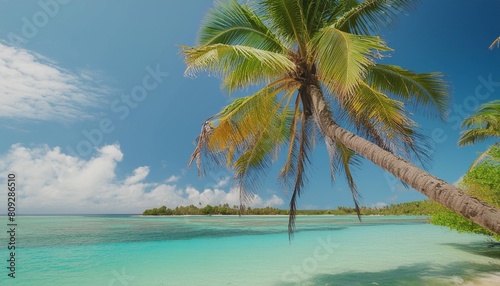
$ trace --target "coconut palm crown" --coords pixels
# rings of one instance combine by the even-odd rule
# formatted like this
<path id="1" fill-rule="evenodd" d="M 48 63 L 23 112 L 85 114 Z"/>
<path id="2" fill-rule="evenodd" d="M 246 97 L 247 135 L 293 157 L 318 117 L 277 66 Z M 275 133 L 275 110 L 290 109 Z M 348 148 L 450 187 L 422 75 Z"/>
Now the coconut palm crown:
<path id="1" fill-rule="evenodd" d="M 479 110 L 474 114 L 467 118 L 462 123 L 462 128 L 469 128 L 463 132 L 458 142 L 459 146 L 464 146 L 477 143 L 491 138 L 500 138 L 500 100 L 494 100 L 480 106 Z"/>
<path id="2" fill-rule="evenodd" d="M 204 20 L 195 47 L 181 47 L 187 66 L 186 74 L 192 76 L 202 71 L 221 76 L 223 88 L 230 92 L 250 87 L 258 89 L 252 95 L 237 98 L 204 123 L 189 164 L 196 162 L 201 175 L 206 167 L 225 166 L 234 170 L 234 181 L 239 188 L 242 201 L 247 199 L 249 194 L 258 190 L 260 181 L 267 169 L 279 156 L 283 156 L 285 162 L 278 175 L 283 187 L 290 195 L 290 210 L 289 233 L 293 233 L 297 200 L 303 191 L 310 152 L 319 137 L 325 142 L 330 156 L 332 181 L 342 172 L 350 187 L 358 214 L 358 194 L 350 166 L 357 163 L 359 154 L 388 170 L 396 165 L 377 161 L 388 157 L 399 162 L 416 159 L 425 162 L 427 146 L 424 137 L 419 134 L 417 124 L 409 118 L 415 112 L 443 118 L 448 105 L 447 87 L 439 73 L 415 73 L 397 66 L 379 64 L 375 61 L 391 50 L 377 34 L 381 28 L 392 26 L 398 15 L 414 7 L 417 1 L 411 0 L 268 0 L 244 3 L 232 0 L 218 1 Z M 403 175 L 391 172 L 413 187 L 411 180 L 405 180 Z"/>
<path id="3" fill-rule="evenodd" d="M 489 139 L 500 138 L 500 100 L 494 100 L 480 106 L 479 110 L 474 114 L 467 118 L 462 123 L 462 128 L 468 128 L 467 130 L 463 131 L 457 145 L 462 146 L 471 145 Z M 489 156 L 489 152 L 496 147 L 500 146 L 500 142 L 497 142 L 491 146 L 473 162 L 469 170 Z"/>

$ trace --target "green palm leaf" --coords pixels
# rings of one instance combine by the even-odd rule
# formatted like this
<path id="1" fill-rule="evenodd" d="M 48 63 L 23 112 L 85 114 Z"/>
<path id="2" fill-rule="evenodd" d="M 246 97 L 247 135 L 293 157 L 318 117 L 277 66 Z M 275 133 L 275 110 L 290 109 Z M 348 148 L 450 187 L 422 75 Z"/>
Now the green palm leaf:
<path id="1" fill-rule="evenodd" d="M 275 98 L 279 90 L 271 90 L 266 88 L 250 96 L 238 98 L 226 107 L 212 120 L 213 124 L 212 136 L 209 142 L 210 149 L 214 151 L 231 149 L 236 151 L 247 148 L 248 140 L 252 140 L 252 137 L 257 135 L 263 130 L 267 130 L 273 127 L 272 121 L 276 119 L 277 111 L 280 107 Z M 232 160 L 228 160 L 228 165 L 232 164 Z"/>
<path id="2" fill-rule="evenodd" d="M 267 130 L 273 127 L 273 121 L 284 121 L 283 116 L 277 115 L 276 110 L 281 108 L 280 103 L 277 103 L 276 99 L 279 89 L 265 88 L 250 96 L 236 99 L 217 114 L 206 121 L 203 125 L 199 136 L 198 136 L 195 150 L 192 155 L 189 165 L 196 160 L 199 173 L 203 175 L 203 167 L 201 164 L 201 157 L 205 155 L 209 162 L 215 165 L 219 166 L 224 163 L 228 167 L 232 167 L 235 158 L 248 147 L 249 141 L 263 130 Z M 274 134 L 283 134 L 283 126 L 280 126 L 279 131 L 273 130 Z M 261 111 L 266 116 L 259 116 Z"/>
<path id="3" fill-rule="evenodd" d="M 303 56 L 306 55 L 307 48 L 307 44 L 310 35 L 307 29 L 307 24 L 304 15 L 302 0 L 263 0 L 260 4 L 262 13 L 267 21 L 270 23 L 270 29 L 286 40 L 289 43 L 293 43 L 297 44 L 299 54 Z"/>
<path id="4" fill-rule="evenodd" d="M 313 40 L 313 48 L 317 55 L 316 61 L 318 77 L 327 88 L 334 94 L 349 94 L 353 92 L 358 84 L 364 77 L 369 66 L 373 64 L 373 54 L 382 51 L 388 51 L 389 49 L 379 37 L 360 36 L 347 33 L 339 30 L 331 26 L 323 29 Z"/>
<path id="5" fill-rule="evenodd" d="M 235 89 L 262 82 L 268 83 L 275 79 L 292 72 L 296 65 L 284 55 L 276 53 L 245 46 L 233 45 L 215 44 L 213 45 L 203 46 L 196 48 L 186 47 L 182 47 L 182 52 L 185 56 L 185 61 L 187 65 L 186 74 L 192 76 L 201 71 L 208 71 L 224 77 L 224 87 L 231 91 Z"/>
<path id="6" fill-rule="evenodd" d="M 408 117 L 408 113 L 404 109 L 404 103 L 391 98 L 372 87 L 363 81 L 356 92 L 352 95 L 340 100 L 342 106 L 341 111 L 346 114 L 350 121 L 357 129 L 359 133 L 382 148 L 409 160 L 416 159 L 426 166 L 430 161 L 429 151 L 431 148 L 425 137 L 418 133 L 416 123 Z"/>
<path id="7" fill-rule="evenodd" d="M 289 221 L 288 228 L 289 238 L 292 238 L 295 227 L 295 223 L 297 208 L 297 203 L 298 199 L 301 195 L 303 189 L 307 179 L 306 176 L 306 168 L 308 163 L 310 163 L 309 158 L 309 154 L 313 147 L 311 134 L 313 130 L 312 121 L 309 116 L 308 118 L 303 111 L 300 114 L 300 129 L 295 135 L 297 142 L 295 146 L 297 146 L 296 153 L 294 156 L 295 160 L 294 164 L 293 173 L 294 177 L 292 189 L 293 189 L 289 205 Z"/>
<path id="8" fill-rule="evenodd" d="M 243 150 L 241 155 L 237 158 L 232 166 L 235 172 L 234 178 L 240 191 L 243 195 L 243 198 L 247 199 L 244 203 L 248 202 L 248 196 L 250 194 L 258 191 L 262 179 L 265 171 L 270 165 L 272 156 L 272 152 L 276 146 L 275 145 L 276 138 L 272 138 L 276 135 L 265 130 L 261 130 L 250 139 L 245 149 Z"/>
<path id="9" fill-rule="evenodd" d="M 499 47 L 500 45 L 500 37 L 496 38 L 498 39 L 494 39 L 496 40 L 494 41 L 493 42 L 490 46 L 489 49 L 493 50 L 492 49 L 496 46 Z"/>
<path id="10" fill-rule="evenodd" d="M 353 122 L 357 122 L 357 118 L 366 118 L 374 123 L 384 127 L 385 131 L 389 134 L 403 132 L 411 120 L 406 115 L 403 108 L 404 104 L 402 102 L 392 99 L 363 82 L 360 85 L 356 93 L 342 100 L 346 109 L 352 117 Z"/>
<path id="11" fill-rule="evenodd" d="M 382 65 L 376 64 L 368 67 L 368 71 L 366 77 L 366 82 L 371 86 L 382 92 L 391 94 L 414 106 L 417 111 L 426 111 L 426 115 L 435 108 L 439 116 L 444 119 L 448 106 L 448 98 L 447 85 L 442 79 L 441 73 L 430 73 L 418 74 L 400 67 L 391 65 Z"/>
<path id="12" fill-rule="evenodd" d="M 471 128 L 463 132 L 459 140 L 458 145 L 463 146 L 483 141 L 490 138 L 500 138 L 500 100 L 494 100 L 481 106 L 477 112 L 477 113 L 465 119 L 462 123 L 462 128 Z"/>
<path id="13" fill-rule="evenodd" d="M 202 24 L 201 30 L 199 34 L 198 41 L 198 45 L 205 45 L 222 44 L 248 46 L 258 49 L 276 52 L 283 52 L 287 50 L 274 34 L 268 28 L 262 21 L 255 12 L 246 5 L 241 4 L 234 0 L 220 1 L 216 3 L 215 8 L 209 11 Z"/>
<path id="14" fill-rule="evenodd" d="M 335 27 L 343 31 L 349 32 L 354 34 L 369 35 L 373 33 L 378 33 L 381 27 L 387 27 L 391 26 L 400 14 L 413 8 L 418 1 L 419 0 L 366 0 L 343 14 L 340 18 L 335 20 Z"/>
<path id="15" fill-rule="evenodd" d="M 472 129 L 463 132 L 458 142 L 459 147 L 460 146 L 471 145 L 485 140 L 488 139 L 496 137 L 500 137 L 500 131 L 496 130 L 488 129 Z"/>
<path id="16" fill-rule="evenodd" d="M 292 114 L 290 128 L 288 132 L 288 149 L 285 164 L 281 169 L 279 173 L 278 177 L 283 184 L 283 189 L 286 191 L 291 188 L 289 186 L 291 180 L 293 180 L 295 176 L 298 144 L 297 142 L 299 137 L 298 134 L 299 127 L 301 115 L 300 106 L 300 97 L 296 97 L 295 109 Z"/>
<path id="17" fill-rule="evenodd" d="M 225 162 L 227 167 L 235 169 L 235 177 L 243 193 L 256 190 L 258 176 L 270 163 L 279 147 L 287 138 L 292 119 L 292 114 L 288 107 L 291 93 L 285 93 L 283 97 L 278 97 L 286 88 L 279 86 L 275 88 L 265 88 L 250 96 L 236 99 L 222 110 L 211 120 L 209 136 L 205 136 L 204 150 L 211 153 L 219 160 L 215 163 Z"/>
<path id="18" fill-rule="evenodd" d="M 356 212 L 360 221 L 361 219 L 361 214 L 359 206 L 359 201 L 361 196 L 357 189 L 350 167 L 351 165 L 358 166 L 360 162 L 355 152 L 351 150 L 344 145 L 338 142 L 334 142 L 329 139 L 324 140 L 326 143 L 330 161 L 331 175 L 332 183 L 336 178 L 336 174 L 340 168 L 344 172 L 345 178 L 348 183 L 351 193 L 355 207 Z"/>
<path id="19" fill-rule="evenodd" d="M 266 174 L 265 172 L 274 159 L 279 147 L 287 138 L 291 120 L 291 114 L 287 108 L 278 103 L 273 110 L 268 113 L 260 116 L 265 118 L 254 130 L 253 134 L 249 134 L 245 139 L 241 152 L 235 160 L 231 167 L 235 170 L 234 178 L 242 195 L 243 199 L 251 198 L 250 194 L 259 190 L 260 183 Z M 259 109 L 261 113 L 264 110 Z"/>

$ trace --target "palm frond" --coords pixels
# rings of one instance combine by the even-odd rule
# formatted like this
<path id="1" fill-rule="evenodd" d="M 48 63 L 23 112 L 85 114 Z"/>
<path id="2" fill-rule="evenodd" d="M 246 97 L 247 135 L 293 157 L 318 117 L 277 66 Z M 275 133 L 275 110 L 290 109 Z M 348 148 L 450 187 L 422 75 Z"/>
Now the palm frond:
<path id="1" fill-rule="evenodd" d="M 500 100 L 495 100 L 488 102 L 480 106 L 476 114 L 479 116 L 486 115 L 500 116 Z M 473 116 L 472 116 L 470 117 L 475 117 Z"/>
<path id="2" fill-rule="evenodd" d="M 313 48 L 317 55 L 316 61 L 318 77 L 331 93 L 336 94 L 348 94 L 353 92 L 358 84 L 365 76 L 368 66 L 373 65 L 373 58 L 375 54 L 381 51 L 388 51 L 389 49 L 379 37 L 360 36 L 347 33 L 330 26 L 322 30 L 312 42 Z"/>
<path id="3" fill-rule="evenodd" d="M 189 165 L 196 161 L 200 175 L 203 171 L 202 161 L 204 161 L 212 166 L 219 166 L 224 162 L 226 166 L 231 167 L 234 161 L 248 145 L 248 141 L 262 130 L 276 128 L 275 124 L 276 120 L 284 120 L 282 115 L 277 112 L 281 105 L 276 101 L 276 97 L 280 91 L 280 86 L 275 87 L 271 85 L 249 96 L 235 99 L 234 101 L 225 107 L 218 113 L 205 121 L 198 137 L 196 147 L 190 159 Z M 279 126 L 278 131 L 272 130 L 276 134 L 283 133 L 283 127 Z M 261 116 L 260 112 L 264 112 L 265 116 Z"/>
<path id="4" fill-rule="evenodd" d="M 288 109 L 276 115 L 271 117 L 275 120 L 271 120 L 271 127 L 267 128 L 263 128 L 246 141 L 247 143 L 241 153 L 232 166 L 235 171 L 234 177 L 243 200 L 239 204 L 248 203 L 248 198 L 252 197 L 249 195 L 259 190 L 261 180 L 265 177 L 266 171 L 272 163 L 274 156 L 274 152 L 283 142 L 287 136 L 290 121 Z"/>
<path id="5" fill-rule="evenodd" d="M 312 147 L 310 141 L 310 134 L 312 126 L 313 121 L 302 112 L 301 113 L 300 135 L 298 133 L 298 148 L 296 157 L 295 174 L 295 178 L 293 186 L 293 190 L 289 205 L 290 206 L 289 213 L 289 220 L 288 229 L 289 239 L 293 239 L 293 234 L 295 230 L 295 225 L 297 206 L 297 201 L 300 196 L 306 180 L 306 164 L 310 163 L 309 158 L 309 154 Z"/>
<path id="6" fill-rule="evenodd" d="M 463 146 L 483 141 L 490 138 L 500 138 L 500 100 L 495 100 L 488 103 L 481 105 L 478 111 L 471 116 L 465 119 L 462 123 L 462 128 L 472 128 L 468 130 L 463 131 L 458 143 L 459 146 Z"/>
<path id="7" fill-rule="evenodd" d="M 386 126 L 386 132 L 389 133 L 389 130 L 400 132 L 404 131 L 404 126 L 411 121 L 406 115 L 404 109 L 404 104 L 401 102 L 390 98 L 367 84 L 363 82 L 359 85 L 358 91 L 350 96 L 346 97 L 341 100 L 345 107 L 353 117 L 351 118 L 353 122 L 357 122 L 359 118 L 366 118 L 371 121 L 376 125 Z"/>
<path id="8" fill-rule="evenodd" d="M 331 24 L 335 19 L 341 18 L 341 16 L 360 4 L 361 3 L 357 0 L 338 0 L 334 11 L 334 14 L 331 15 L 328 22 L 329 23 Z"/>
<path id="9" fill-rule="evenodd" d="M 352 114 L 353 109 L 349 109 L 349 120 L 353 120 L 356 129 L 359 134 L 368 140 L 376 144 L 383 149 L 387 151 L 392 152 L 394 148 L 391 148 L 391 146 L 394 146 L 387 137 L 382 128 L 378 127 L 381 126 L 369 118 Z"/>
<path id="10" fill-rule="evenodd" d="M 356 153 L 340 143 L 332 141 L 329 137 L 325 137 L 325 143 L 326 143 L 330 161 L 331 176 L 332 182 L 334 182 L 340 169 L 344 174 L 349 186 L 355 207 L 356 213 L 358 215 L 358 219 L 361 220 L 361 214 L 359 206 L 359 201 L 361 196 L 357 189 L 350 167 L 352 165 L 357 166 L 361 164 Z"/>
<path id="11" fill-rule="evenodd" d="M 209 136 L 204 136 L 204 129 L 199 137 L 205 140 L 198 145 L 194 159 L 201 158 L 200 152 L 207 152 L 217 159 L 217 163 L 225 162 L 228 168 L 234 169 L 234 180 L 240 193 L 241 205 L 248 203 L 252 196 L 259 188 L 261 180 L 266 175 L 265 171 L 274 160 L 280 146 L 287 140 L 292 121 L 293 114 L 289 109 L 290 97 L 295 87 L 293 83 L 287 82 L 279 82 L 282 84 L 270 85 L 252 95 L 236 99 L 213 117 L 210 123 Z"/>
<path id="12" fill-rule="evenodd" d="M 270 89 L 267 87 L 249 96 L 238 98 L 221 110 L 212 121 L 213 125 L 210 139 L 207 143 L 210 150 L 227 150 L 233 145 L 233 151 L 240 150 L 246 146 L 248 140 L 257 134 L 262 130 L 271 128 L 272 121 L 279 107 L 275 99 L 280 89 Z"/>
<path id="13" fill-rule="evenodd" d="M 210 117 L 202 125 L 200 135 L 196 139 L 196 145 L 195 149 L 192 154 L 188 163 L 188 167 L 190 167 L 194 161 L 196 163 L 199 176 L 203 176 L 205 173 L 204 169 L 202 165 L 203 160 L 202 157 L 208 155 L 213 162 L 216 162 L 217 166 L 219 164 L 216 156 L 211 155 L 214 154 L 209 151 L 207 145 L 210 138 L 213 130 L 213 126 L 210 122 Z"/>
<path id="14" fill-rule="evenodd" d="M 239 190 L 242 195 L 239 197 L 243 199 L 240 204 L 249 203 L 250 194 L 258 191 L 261 181 L 265 174 L 265 170 L 270 166 L 271 156 L 272 151 L 275 147 L 276 138 L 272 138 L 276 135 L 272 134 L 265 130 L 261 130 L 251 138 L 239 157 L 235 161 L 232 167 L 233 167 L 235 172 L 234 179 L 237 184 Z"/>
<path id="15" fill-rule="evenodd" d="M 341 5 L 338 0 L 302 0 L 301 2 L 303 14 L 305 19 L 304 21 L 306 24 L 306 29 L 311 37 L 317 33 L 320 29 L 328 25 L 331 18 L 339 12 L 339 6 Z"/>
<path id="16" fill-rule="evenodd" d="M 193 76 L 199 72 L 203 71 L 207 71 L 223 77 L 224 81 L 223 85 L 230 91 L 250 85 L 262 82 L 268 83 L 291 72 L 295 69 L 295 64 L 285 56 L 277 53 L 262 50 L 246 46 L 215 44 L 214 45 L 202 46 L 197 48 L 187 47 L 182 47 L 182 52 L 185 56 L 185 60 L 187 67 L 185 74 L 189 76 Z"/>
<path id="17" fill-rule="evenodd" d="M 465 131 L 461 133 L 461 136 L 458 142 L 458 145 L 461 146 L 472 145 L 478 142 L 481 142 L 487 139 L 493 138 L 500 137 L 500 131 L 496 130 L 482 129 L 471 129 Z"/>
<path id="18" fill-rule="evenodd" d="M 496 114 L 490 113 L 477 113 L 467 118 L 462 122 L 461 127 L 466 128 L 481 129 L 485 129 L 493 131 L 500 131 L 500 113 Z"/>
<path id="19" fill-rule="evenodd" d="M 307 24 L 304 15 L 303 7 L 300 0 L 264 0 L 260 2 L 262 13 L 267 18 L 265 18 L 270 24 L 270 29 L 289 42 L 297 45 L 300 55 L 305 56 L 307 48 L 306 44 L 309 40 L 309 33 L 307 30 Z"/>
<path id="20" fill-rule="evenodd" d="M 433 146 L 431 142 L 428 137 L 421 133 L 415 123 L 415 126 L 411 126 L 407 128 L 407 132 L 400 134 L 399 138 L 399 142 L 397 142 L 399 152 L 394 152 L 401 157 L 409 161 L 414 162 L 419 162 L 424 170 L 428 169 L 433 159 L 432 155 L 433 153 Z M 409 187 L 402 181 L 401 182 L 405 187 Z"/>
<path id="21" fill-rule="evenodd" d="M 295 109 L 292 116 L 292 120 L 288 136 L 288 149 L 285 164 L 281 169 L 279 173 L 278 178 L 283 184 L 283 189 L 288 192 L 288 186 L 291 179 L 293 179 L 296 170 L 296 166 L 298 143 L 299 137 L 298 133 L 301 113 L 300 112 L 300 97 L 297 95 L 295 103 Z"/>
<path id="22" fill-rule="evenodd" d="M 418 111 L 427 111 L 426 114 L 430 114 L 429 111 L 435 110 L 435 113 L 443 119 L 449 106 L 449 98 L 447 90 L 447 86 L 440 73 L 429 73 L 417 74 L 411 71 L 392 65 L 382 65 L 376 64 L 368 67 L 368 70 L 365 81 L 371 86 L 382 92 L 390 94 L 403 100 L 407 103 L 412 105 Z"/>
<path id="23" fill-rule="evenodd" d="M 360 193 L 359 193 L 350 169 L 350 165 L 353 164 L 353 158 L 355 158 L 356 154 L 355 152 L 349 149 L 345 146 L 339 143 L 336 143 L 339 156 L 338 162 L 339 161 L 343 167 L 343 171 L 349 186 L 355 207 L 356 213 L 361 222 L 361 214 L 359 206 L 359 201 L 361 197 Z"/>
<path id="24" fill-rule="evenodd" d="M 493 42 L 489 47 L 489 48 L 491 51 L 494 47 L 495 49 L 495 46 L 499 47 L 500 45 L 500 38 L 499 36 L 496 40 L 495 38 L 495 42 L 494 40 Z"/>
<path id="25" fill-rule="evenodd" d="M 421 162 L 425 168 L 431 160 L 430 154 L 431 146 L 424 136 L 417 132 L 417 124 L 408 117 L 408 113 L 404 109 L 404 104 L 398 100 L 392 99 L 370 86 L 366 83 L 362 81 L 356 93 L 346 98 L 342 98 L 338 101 L 342 108 L 342 113 L 348 117 L 348 121 L 353 123 L 360 135 L 376 144 L 382 148 L 409 160 L 416 159 Z"/>
<path id="26" fill-rule="evenodd" d="M 343 31 L 363 35 L 377 34 L 382 27 L 390 27 L 395 21 L 399 15 L 414 8 L 419 0 L 366 0 L 343 14 L 342 17 L 335 20 L 335 27 Z"/>
<path id="27" fill-rule="evenodd" d="M 198 38 L 198 46 L 204 46 L 216 44 L 237 45 L 252 47 L 258 49 L 282 53 L 287 49 L 265 24 L 264 24 L 260 18 L 251 8 L 244 4 L 241 4 L 234 0 L 224 0 L 216 3 L 214 8 L 209 11 L 202 23 L 200 32 Z"/>
<path id="28" fill-rule="evenodd" d="M 500 149 L 500 142 L 497 142 L 489 147 L 487 150 L 478 156 L 478 158 L 472 163 L 467 172 L 471 171 L 473 168 L 482 162 L 486 159 L 491 159 L 492 161 L 496 161 L 498 162 L 491 154 L 493 151 L 498 149 L 499 147 Z"/>

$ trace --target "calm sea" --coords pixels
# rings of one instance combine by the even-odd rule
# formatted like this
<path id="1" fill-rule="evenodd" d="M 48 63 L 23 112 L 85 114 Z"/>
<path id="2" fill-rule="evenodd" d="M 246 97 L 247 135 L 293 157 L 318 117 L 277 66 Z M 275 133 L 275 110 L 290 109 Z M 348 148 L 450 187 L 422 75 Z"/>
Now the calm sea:
<path id="1" fill-rule="evenodd" d="M 17 216 L 15 266 L 15 278 L 8 277 L 9 257 L 6 216 L 2 225 L 0 259 L 2 263 L 0 285 L 51 285 L 153 286 L 168 285 L 395 285 L 458 285 L 486 273 L 500 271 L 500 247 L 491 248 L 486 237 L 480 235 L 460 234 L 425 223 L 425 217 L 365 217 L 360 224 L 354 216 L 302 216 L 298 218 L 297 233 L 290 244 L 287 233 L 287 217 L 258 217 L 254 216 L 234 217 L 209 216 L 163 217 L 115 216 Z"/>

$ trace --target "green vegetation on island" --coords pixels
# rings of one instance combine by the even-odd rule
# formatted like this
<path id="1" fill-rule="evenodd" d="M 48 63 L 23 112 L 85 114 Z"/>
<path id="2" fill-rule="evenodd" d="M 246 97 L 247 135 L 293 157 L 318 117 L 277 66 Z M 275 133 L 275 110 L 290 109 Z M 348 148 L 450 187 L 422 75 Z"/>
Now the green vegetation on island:
<path id="1" fill-rule="evenodd" d="M 394 204 L 380 208 L 362 206 L 360 209 L 362 215 L 431 215 L 442 210 L 441 206 L 428 200 L 418 201 Z M 165 205 L 158 208 L 148 209 L 143 212 L 143 215 L 239 215 L 239 206 L 230 207 L 227 203 L 223 205 L 215 206 L 208 205 L 202 208 L 199 208 L 193 205 L 187 206 L 179 206 L 174 209 L 167 208 Z M 338 207 L 337 209 L 325 210 L 297 210 L 297 215 L 356 215 L 356 209 L 353 207 Z M 271 207 L 257 208 L 245 207 L 243 211 L 244 215 L 289 215 L 289 210 L 285 210 Z"/>

